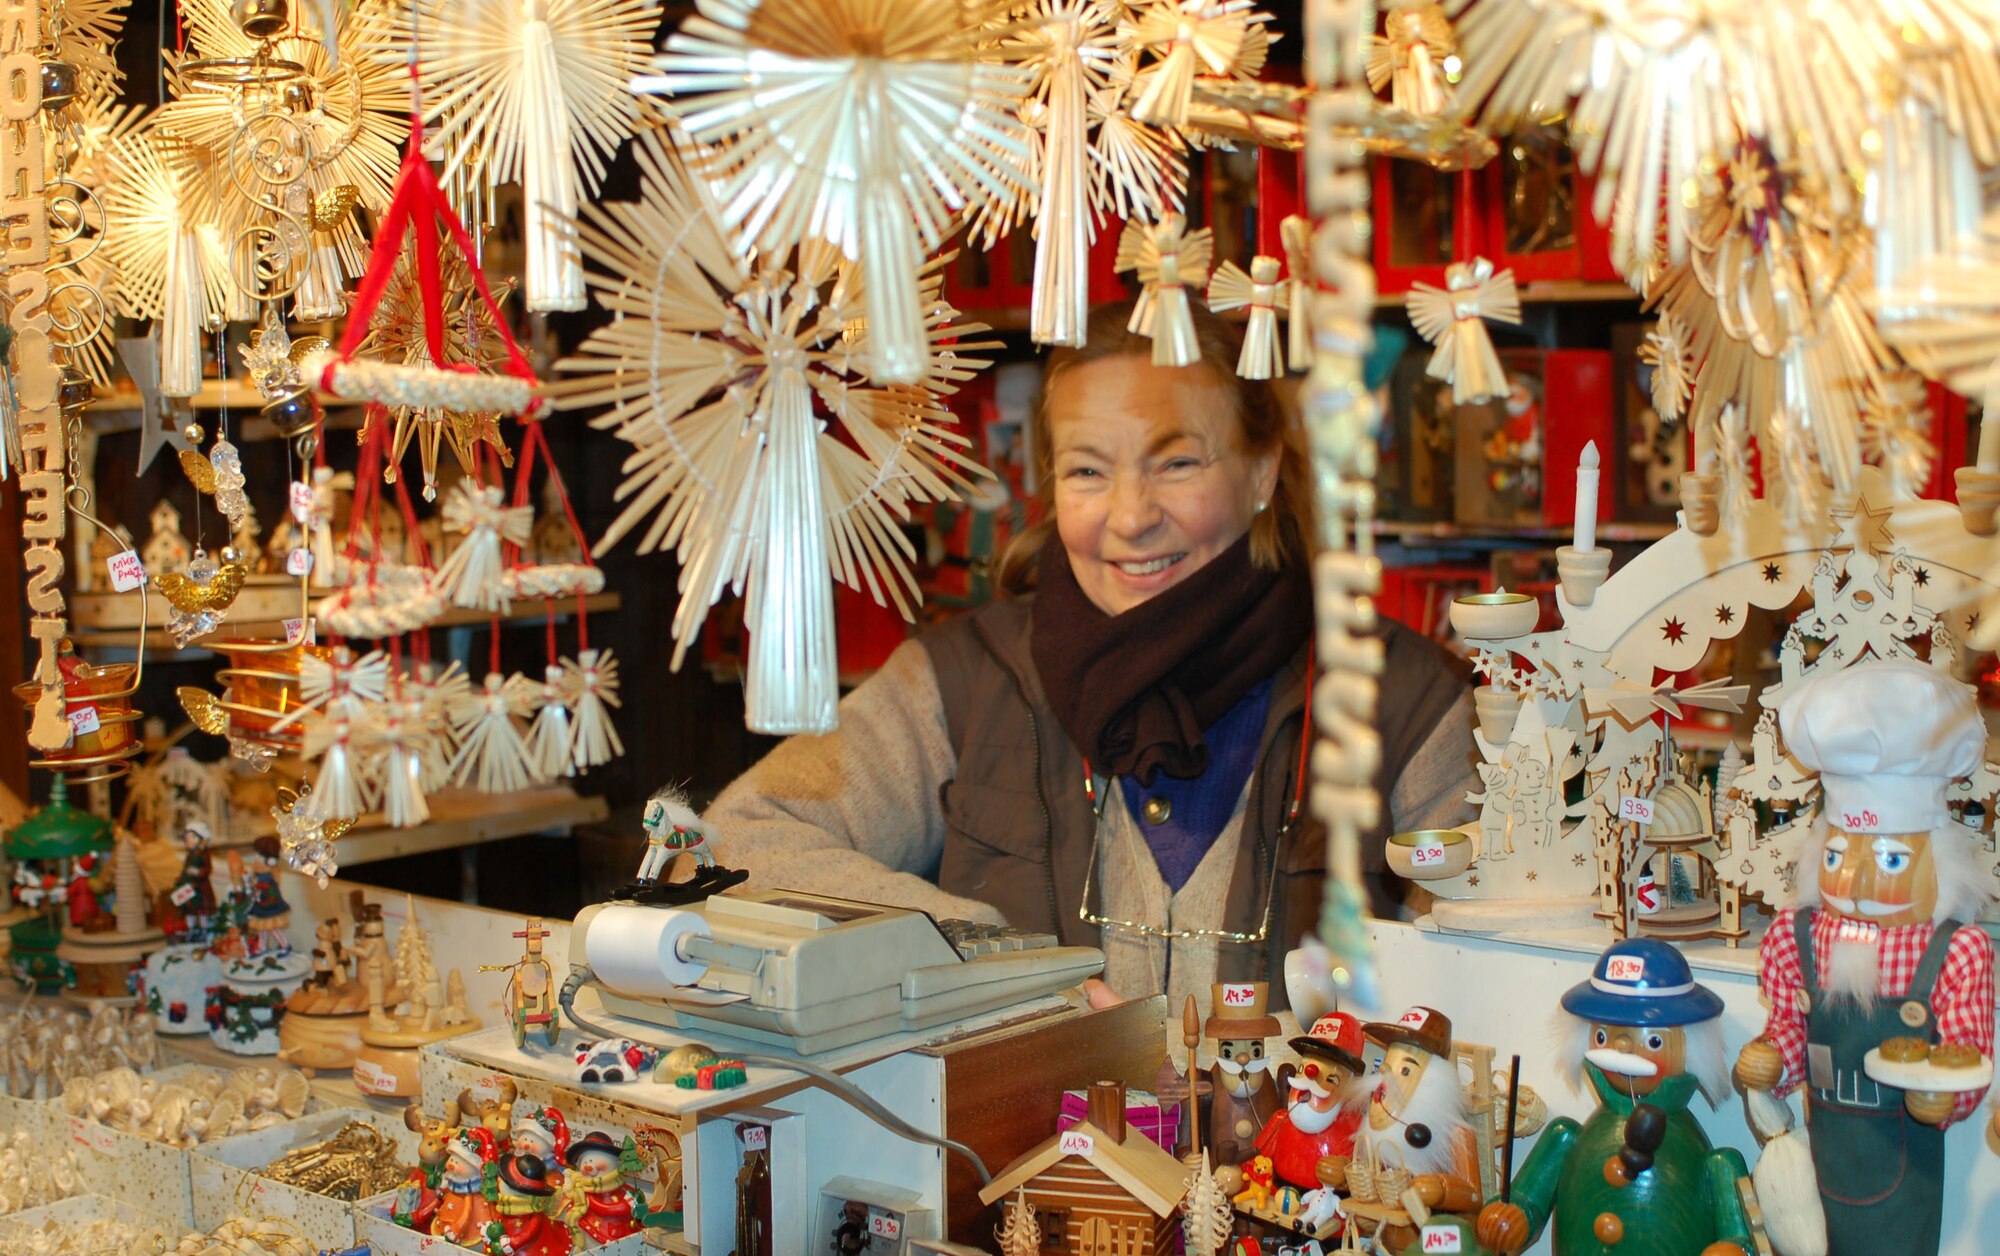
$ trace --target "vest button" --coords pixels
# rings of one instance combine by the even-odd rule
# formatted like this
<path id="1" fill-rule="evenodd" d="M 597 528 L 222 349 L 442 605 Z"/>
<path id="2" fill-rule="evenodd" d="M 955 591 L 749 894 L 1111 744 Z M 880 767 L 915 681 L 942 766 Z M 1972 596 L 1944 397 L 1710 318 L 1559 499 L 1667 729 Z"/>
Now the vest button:
<path id="1" fill-rule="evenodd" d="M 1171 801 L 1162 797 L 1153 797 L 1146 801 L 1142 809 L 1143 817 L 1147 823 L 1156 826 L 1163 825 L 1171 819 L 1172 811 Z"/>

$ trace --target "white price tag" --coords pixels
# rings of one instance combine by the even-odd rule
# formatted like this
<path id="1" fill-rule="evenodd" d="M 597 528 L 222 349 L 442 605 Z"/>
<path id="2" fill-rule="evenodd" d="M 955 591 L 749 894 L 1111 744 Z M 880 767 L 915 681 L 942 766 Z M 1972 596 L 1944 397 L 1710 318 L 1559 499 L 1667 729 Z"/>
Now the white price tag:
<path id="1" fill-rule="evenodd" d="M 313 620 L 309 617 L 286 618 L 283 623 L 287 644 L 312 643 L 316 642 L 316 632 Z"/>
<path id="2" fill-rule="evenodd" d="M 71 1139 L 77 1145 L 104 1155 L 114 1155 L 117 1150 L 117 1141 L 114 1131 L 100 1124 L 75 1117 L 69 1117 L 69 1123 Z"/>
<path id="3" fill-rule="evenodd" d="M 175 888 L 170 895 L 170 901 L 177 906 L 184 906 L 195 898 L 197 891 L 195 886 L 191 884 L 184 884 Z"/>
<path id="4" fill-rule="evenodd" d="M 893 1240 L 900 1236 L 900 1225 L 894 1216 L 878 1214 L 870 1217 L 869 1228 L 873 1235 Z"/>
<path id="5" fill-rule="evenodd" d="M 1867 808 L 1856 811 L 1842 811 L 1841 816 L 1841 827 L 1851 832 L 1872 832 L 1880 823 L 1879 814 Z"/>
<path id="6" fill-rule="evenodd" d="M 1421 841 L 1412 848 L 1411 859 L 1413 866 L 1424 867 L 1440 863 L 1444 860 L 1446 848 L 1442 841 L 1434 838 L 1429 838 Z"/>
<path id="7" fill-rule="evenodd" d="M 295 576 L 303 576 L 309 574 L 313 567 L 313 556 L 310 550 L 303 548 L 294 548 L 286 555 L 286 573 Z"/>
<path id="8" fill-rule="evenodd" d="M 1059 1153 L 1063 1155 L 1091 1155 L 1094 1150 L 1094 1136 L 1089 1133 L 1072 1129 L 1061 1133 L 1058 1146 Z"/>
<path id="9" fill-rule="evenodd" d="M 1641 957 L 1626 955 L 1614 955 L 1607 958 L 1607 978 L 1612 981 L 1621 982 L 1635 982 L 1644 979 L 1644 962 Z"/>
<path id="10" fill-rule="evenodd" d="M 106 563 L 111 585 L 114 591 L 123 592 L 137 588 L 145 582 L 146 572 L 138 554 L 131 550 L 126 550 L 110 557 Z"/>
<path id="11" fill-rule="evenodd" d="M 1428 1224 L 1421 1229 L 1421 1252 L 1426 1253 L 1463 1253 L 1462 1231 L 1456 1225 Z"/>
<path id="12" fill-rule="evenodd" d="M 1222 1003 L 1225 1008 L 1247 1008 L 1254 1005 L 1255 991 L 1253 984 L 1241 983 L 1230 983 L 1222 985 Z"/>
<path id="13" fill-rule="evenodd" d="M 100 729 L 99 709 L 94 705 L 84 705 L 67 711 L 67 716 L 73 735 L 80 736 L 96 732 Z"/>
<path id="14" fill-rule="evenodd" d="M 394 1077 L 377 1064 L 367 1060 L 357 1060 L 353 1068 L 353 1075 L 357 1088 L 365 1094 L 388 1094 L 394 1087 Z"/>
<path id="15" fill-rule="evenodd" d="M 304 523 L 311 512 L 313 495 L 311 487 L 308 483 L 294 481 L 289 484 L 288 499 L 290 512 L 297 521 Z"/>
<path id="16" fill-rule="evenodd" d="M 1621 799 L 1619 814 L 1621 819 L 1641 825 L 1650 825 L 1653 821 L 1653 806 L 1649 799 L 1632 796 L 1627 796 Z"/>
<path id="17" fill-rule="evenodd" d="M 762 1150 L 768 1147 L 768 1128 L 760 1126 L 743 1126 L 741 1132 L 744 1148 L 750 1151 Z"/>

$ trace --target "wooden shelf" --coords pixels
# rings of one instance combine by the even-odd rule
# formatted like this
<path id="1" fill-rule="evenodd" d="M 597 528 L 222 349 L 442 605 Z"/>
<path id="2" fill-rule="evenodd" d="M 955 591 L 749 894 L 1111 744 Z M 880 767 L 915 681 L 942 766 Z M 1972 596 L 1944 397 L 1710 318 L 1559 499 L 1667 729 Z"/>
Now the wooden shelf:
<path id="1" fill-rule="evenodd" d="M 582 796 L 566 785 L 549 785 L 501 794 L 487 794 L 466 790 L 441 791 L 428 796 L 431 817 L 425 824 L 407 829 L 386 828 L 373 812 L 337 842 L 337 860 L 344 867 L 444 849 L 459 848 L 537 833 L 566 831 L 607 817 L 609 806 L 602 797 Z M 231 826 L 227 840 L 217 840 L 217 849 L 248 845 L 258 837 L 275 835 L 275 823 L 268 813 L 259 813 Z"/>
<path id="2" fill-rule="evenodd" d="M 1510 527 L 1461 525 L 1449 522 L 1409 522 L 1378 520 L 1374 525 L 1376 534 L 1406 540 L 1558 540 L 1567 542 L 1574 533 L 1570 526 L 1551 527 Z M 1596 535 L 1600 542 L 1623 543 L 1651 542 L 1674 532 L 1674 525 L 1663 523 L 1608 523 L 1599 523 Z"/>
<path id="3" fill-rule="evenodd" d="M 283 631 L 282 619 L 297 611 L 297 583 L 287 580 L 281 589 L 264 591 L 266 595 L 253 610 L 253 617 L 240 619 L 232 614 L 214 636 L 266 635 L 274 637 Z M 135 623 L 125 628 L 74 629 L 69 636 L 79 648 L 137 648 L 140 636 Z M 195 657 L 212 652 L 198 640 L 184 649 L 177 648 L 162 626 L 145 633 L 145 648 L 155 656 Z M 434 627 L 479 626 L 488 623 L 495 617 L 482 611 L 450 608 L 429 626 Z M 517 602 L 513 610 L 498 617 L 504 625 L 542 620 L 547 611 L 541 600 Z M 619 609 L 623 600 L 617 592 L 604 592 L 583 599 L 586 614 L 608 613 Z M 163 626 L 169 609 L 164 596 L 149 597 L 149 619 Z M 565 620 L 576 612 L 574 599 L 556 600 L 557 620 Z M 287 602 L 276 615 L 267 600 L 273 595 Z M 323 590 L 314 594 L 315 604 L 331 592 Z M 114 594 L 105 597 L 132 598 L 130 594 Z M 247 587 L 239 602 L 253 591 Z"/>
<path id="4" fill-rule="evenodd" d="M 275 439 L 279 434 L 260 413 L 267 400 L 246 378 L 206 379 L 199 393 L 186 402 L 195 413 L 227 410 L 242 417 L 235 425 L 236 436 L 245 440 Z M 99 394 L 86 412 L 88 423 L 99 432 L 137 431 L 144 411 L 138 391 L 126 388 Z M 359 427 L 363 417 L 361 404 L 322 393 L 318 398 L 326 415 L 326 424 L 333 429 L 349 429 Z"/>

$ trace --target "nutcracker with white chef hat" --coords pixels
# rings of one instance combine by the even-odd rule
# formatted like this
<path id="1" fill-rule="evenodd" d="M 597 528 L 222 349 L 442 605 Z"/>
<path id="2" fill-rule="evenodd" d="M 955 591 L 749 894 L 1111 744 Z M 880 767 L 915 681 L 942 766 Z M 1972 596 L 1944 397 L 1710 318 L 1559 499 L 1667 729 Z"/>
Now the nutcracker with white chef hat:
<path id="1" fill-rule="evenodd" d="M 1817 673 L 1784 699 L 1777 712 L 1781 736 L 1793 757 L 1820 775 L 1821 799 L 1798 869 L 1798 906 L 1777 915 L 1760 945 L 1760 982 L 1771 1011 L 1765 1033 L 1739 1053 L 1735 1076 L 1748 1089 L 1784 1092 L 1803 1083 L 1811 1104 L 1811 1153 L 1831 1253 L 1936 1252 L 1939 1243 L 1944 1126 L 1971 1113 L 1991 1076 L 1993 944 L 1971 922 L 1986 899 L 1986 876 L 1974 865 L 1973 835 L 1953 822 L 1945 802 L 1953 782 L 1980 769 L 1987 732 L 1969 688 L 1938 668 L 1907 660 L 1863 660 L 1843 670 Z"/>

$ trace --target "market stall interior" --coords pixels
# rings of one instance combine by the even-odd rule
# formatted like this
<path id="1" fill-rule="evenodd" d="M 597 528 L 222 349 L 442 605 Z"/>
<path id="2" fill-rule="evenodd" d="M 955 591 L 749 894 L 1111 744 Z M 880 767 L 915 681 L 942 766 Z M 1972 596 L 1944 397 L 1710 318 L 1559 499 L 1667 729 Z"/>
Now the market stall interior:
<path id="1" fill-rule="evenodd" d="M 2000 659 L 2000 0 L 1302 0 L 162 0 L 0 0 L 1 284 L 0 583 L 19 719 L 0 722 L 0 842 L 11 896 L 0 933 L 0 1255 L 112 1252 L 858 1253 L 1642 1253 L 1672 1256 L 1982 1253 L 2000 1220 L 2000 1110 L 1993 1107 Z"/>

